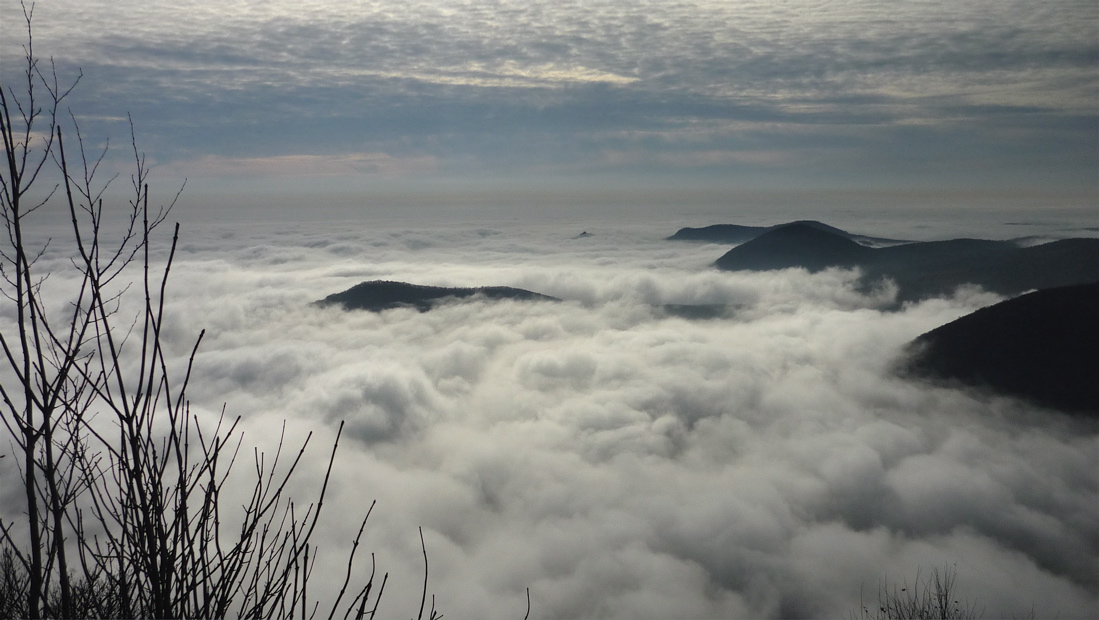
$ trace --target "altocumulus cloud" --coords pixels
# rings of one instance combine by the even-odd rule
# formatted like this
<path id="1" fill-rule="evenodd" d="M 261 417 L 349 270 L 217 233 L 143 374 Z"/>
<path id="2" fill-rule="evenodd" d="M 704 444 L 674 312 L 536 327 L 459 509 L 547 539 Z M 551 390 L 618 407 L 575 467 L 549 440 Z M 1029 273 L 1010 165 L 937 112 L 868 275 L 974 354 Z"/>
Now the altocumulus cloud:
<path id="1" fill-rule="evenodd" d="M 285 419 L 292 444 L 314 429 L 320 442 L 305 461 L 306 473 L 319 476 L 337 420 L 348 422 L 320 542 L 333 561 L 321 567 L 338 584 L 342 554 L 370 500 L 378 499 L 365 542 L 391 576 L 382 607 L 387 616 L 418 605 L 422 569 L 416 525 L 423 527 L 431 563 L 431 588 L 448 617 L 514 617 L 523 611 L 528 586 L 536 617 L 708 617 L 841 616 L 858 607 L 861 588 L 872 595 L 881 577 L 911 578 L 915 570 L 957 563 L 960 588 L 992 616 L 1036 612 L 1090 616 L 1099 600 L 1094 564 L 1099 548 L 1094 516 L 1099 510 L 1099 433 L 1052 412 L 1032 410 L 1018 402 L 904 381 L 890 373 L 904 343 L 914 336 L 997 299 L 976 289 L 882 313 L 890 289 L 856 293 L 851 272 L 719 273 L 706 268 L 722 247 L 659 242 L 659 234 L 608 233 L 574 241 L 554 227 L 447 226 L 363 231 L 317 224 L 260 227 L 231 236 L 195 234 L 174 270 L 170 340 L 181 357 L 199 328 L 208 328 L 191 383 L 194 411 L 212 418 L 225 402 L 231 414 L 243 416 L 247 442 L 272 446 Z M 309 302 L 374 277 L 444 285 L 512 284 L 559 297 L 563 303 L 461 302 L 424 313 L 399 309 L 378 314 L 313 307 Z M 665 313 L 663 304 L 728 304 L 728 316 L 691 322 Z M 295 491 L 307 497 L 316 488 L 304 477 Z"/>
<path id="2" fill-rule="evenodd" d="M 632 2 L 441 3 L 430 0 L 392 1 L 225 3 L 59 1 L 39 6 L 38 45 L 67 67 L 78 59 L 88 78 L 75 96 L 76 110 L 117 124 L 121 99 L 137 120 L 145 148 L 161 162 L 187 162 L 211 155 L 248 161 L 275 156 L 333 156 L 382 153 L 395 158 L 438 158 L 442 172 L 484 173 L 488 170 L 630 171 L 659 169 L 670 162 L 701 170 L 786 170 L 851 176 L 859 171 L 900 175 L 921 172 L 982 174 L 981 180 L 1017 180 L 1010 170 L 1037 180 L 1093 180 L 1095 134 L 1095 6 L 1087 2 L 928 2 L 889 6 L 874 2 Z M 20 50 L 12 46 L 3 57 L 17 60 Z"/>

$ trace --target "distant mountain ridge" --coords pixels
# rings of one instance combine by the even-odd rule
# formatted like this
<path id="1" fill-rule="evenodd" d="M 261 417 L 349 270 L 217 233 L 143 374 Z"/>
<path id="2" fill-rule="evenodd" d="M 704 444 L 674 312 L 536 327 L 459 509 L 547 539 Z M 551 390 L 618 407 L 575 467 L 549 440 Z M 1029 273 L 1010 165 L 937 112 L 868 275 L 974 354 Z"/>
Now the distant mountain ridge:
<path id="1" fill-rule="evenodd" d="M 782 269 L 792 267 L 802 267 L 814 272 L 830 267 L 853 267 L 867 262 L 874 250 L 840 234 L 805 223 L 794 223 L 775 228 L 729 251 L 715 262 L 716 267 L 727 270 L 750 270 L 757 271 Z"/>
<path id="2" fill-rule="evenodd" d="M 448 299 L 461 299 L 480 296 L 490 299 L 506 299 L 536 301 L 561 301 L 557 298 L 522 289 L 503 286 L 493 286 L 469 288 L 418 285 L 403 282 L 375 280 L 363 282 L 347 290 L 327 296 L 315 303 L 321 306 L 339 305 L 346 309 L 366 310 L 376 312 L 397 308 L 415 308 L 421 312 L 426 312 L 436 305 Z"/>
<path id="3" fill-rule="evenodd" d="M 910 357 L 902 372 L 909 375 L 964 383 L 987 388 L 1065 411 L 1087 413 L 1099 420 L 1099 282 L 1037 291 L 977 311 L 922 335 L 908 345 Z"/>
<path id="4" fill-rule="evenodd" d="M 739 244 L 753 239 L 773 230 L 793 224 L 800 224 L 833 233 L 858 242 L 863 245 L 874 245 L 906 243 L 906 241 L 868 236 L 851 233 L 815 220 L 801 220 L 794 222 L 769 226 L 749 226 L 730 224 L 720 224 L 698 228 L 684 227 L 666 239 L 670 240 L 701 241 L 717 243 Z"/>
<path id="5" fill-rule="evenodd" d="M 975 239 L 959 239 L 929 242 L 914 242 L 878 248 L 864 246 L 841 234 L 806 223 L 793 223 L 777 227 L 730 250 L 714 262 L 719 269 L 760 271 L 800 267 L 813 272 L 832 267 L 861 268 L 864 286 L 888 277 L 899 286 L 898 303 L 949 294 L 960 285 L 970 283 L 1003 295 L 1014 295 L 1030 290 L 1073 285 L 1099 280 L 1099 239 L 1084 238 L 1066 239 L 1022 248 L 1016 241 L 995 241 Z"/>

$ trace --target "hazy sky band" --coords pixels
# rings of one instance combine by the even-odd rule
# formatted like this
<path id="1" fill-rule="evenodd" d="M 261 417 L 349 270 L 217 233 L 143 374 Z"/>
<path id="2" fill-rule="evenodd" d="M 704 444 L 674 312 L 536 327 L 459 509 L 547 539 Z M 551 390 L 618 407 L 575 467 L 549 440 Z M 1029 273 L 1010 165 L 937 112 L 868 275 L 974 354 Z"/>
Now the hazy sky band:
<path id="1" fill-rule="evenodd" d="M 133 113 L 146 151 L 184 176 L 355 175 L 543 178 L 582 174 L 624 178 L 657 174 L 672 180 L 838 186 L 1014 186 L 1094 188 L 1099 160 L 1099 42 L 1096 38 L 1099 9 L 1093 2 L 787 2 L 220 2 L 74 2 L 41 1 L 36 8 L 36 44 L 69 73 L 79 64 L 86 76 L 73 104 L 90 122 L 109 121 L 97 130 L 119 139 L 126 111 Z M 11 75 L 21 31 L 15 2 L 3 1 L 3 70 Z M 297 171 L 285 158 L 312 158 Z"/>

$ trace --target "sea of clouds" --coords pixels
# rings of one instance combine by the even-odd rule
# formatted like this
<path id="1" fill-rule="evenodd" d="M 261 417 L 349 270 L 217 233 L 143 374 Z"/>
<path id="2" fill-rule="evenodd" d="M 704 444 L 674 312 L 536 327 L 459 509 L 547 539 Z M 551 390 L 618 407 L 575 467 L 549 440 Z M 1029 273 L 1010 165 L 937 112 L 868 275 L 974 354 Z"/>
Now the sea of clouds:
<path id="1" fill-rule="evenodd" d="M 165 337 L 171 355 L 184 360 L 200 330 L 206 329 L 191 381 L 192 411 L 207 421 L 222 410 L 241 418 L 246 445 L 272 450 L 285 426 L 291 446 L 315 434 L 292 490 L 301 502 L 315 498 L 338 423 L 346 422 L 317 540 L 324 555 L 314 572 L 315 593 L 339 585 L 352 538 L 372 501 L 377 500 L 362 543 L 390 576 L 379 611 L 385 617 L 416 615 L 424 570 L 417 527 L 422 527 L 430 564 L 428 589 L 447 618 L 522 618 L 529 587 L 532 618 L 839 617 L 874 603 L 883 580 L 897 584 L 945 567 L 956 568 L 958 591 L 987 615 L 1092 616 L 1099 607 L 1099 429 L 1007 398 L 906 380 L 893 373 L 908 340 L 1001 298 L 975 289 L 885 312 L 892 290 L 887 284 L 859 293 L 852 271 L 725 273 L 710 268 L 725 246 L 665 241 L 675 228 L 638 222 L 593 227 L 583 239 L 573 223 L 457 220 L 446 222 L 299 221 L 197 225 L 185 230 L 172 270 Z M 311 302 L 374 278 L 450 286 L 509 285 L 557 297 L 562 302 L 470 301 L 446 304 L 424 314 L 408 308 L 376 313 L 316 307 Z M 728 308 L 718 319 L 688 320 L 667 311 L 666 304 L 722 304 Z"/>

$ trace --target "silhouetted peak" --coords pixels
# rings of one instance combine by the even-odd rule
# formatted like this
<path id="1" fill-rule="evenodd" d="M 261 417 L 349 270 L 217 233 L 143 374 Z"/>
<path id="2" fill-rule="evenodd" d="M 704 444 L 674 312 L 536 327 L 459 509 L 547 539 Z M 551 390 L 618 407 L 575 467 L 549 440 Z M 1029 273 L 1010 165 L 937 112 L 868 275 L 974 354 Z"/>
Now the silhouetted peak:
<path id="1" fill-rule="evenodd" d="M 886 246 L 905 242 L 900 240 L 868 236 L 851 233 L 836 227 L 814 220 L 800 220 L 793 222 L 768 226 L 751 226 L 728 224 L 720 224 L 697 228 L 688 227 L 682 228 L 667 238 L 669 240 L 737 244 L 749 241 L 776 229 L 795 224 L 805 225 L 835 234 L 858 242 L 865 245 L 880 246 Z"/>
<path id="2" fill-rule="evenodd" d="M 887 278 L 897 285 L 896 304 L 937 296 L 952 294 L 960 285 L 973 284 L 1004 295 L 1014 295 L 1028 290 L 1052 288 L 1099 280 L 1099 239 L 1066 239 L 1038 245 L 1022 245 L 1016 240 L 1002 241 L 966 238 L 936 241 L 889 244 L 888 240 L 859 237 L 862 241 L 886 247 L 871 247 L 857 243 L 847 232 L 813 221 L 802 221 L 776 227 L 730 250 L 714 263 L 719 269 L 760 271 L 799 267 L 812 271 L 835 267 L 858 267 L 861 271 L 861 285 L 867 289 Z"/>
<path id="3" fill-rule="evenodd" d="M 845 231 L 814 221 L 807 220 L 794 222 L 776 227 L 759 237 L 761 239 L 765 237 L 775 239 L 795 239 L 821 243 L 835 242 L 845 245 L 862 246 L 850 240 Z"/>
<path id="4" fill-rule="evenodd" d="M 356 309 L 376 311 L 405 307 L 412 307 L 424 312 L 443 300 L 450 298 L 457 299 L 472 297 L 478 295 L 491 299 L 504 299 L 542 301 L 559 301 L 558 299 L 523 289 L 503 286 L 495 286 L 468 288 L 420 285 L 402 282 L 377 280 L 360 283 L 345 291 L 330 295 L 316 303 L 322 306 L 339 305 L 346 309 Z"/>
<path id="5" fill-rule="evenodd" d="M 1040 290 L 979 310 L 922 335 L 910 344 L 911 358 L 906 369 L 909 374 L 957 381 L 1034 401 L 1050 407 L 1099 415 L 1099 319 L 1099 282 L 1089 284 Z"/>
<path id="6" fill-rule="evenodd" d="M 814 272 L 831 267 L 848 267 L 860 264 L 873 251 L 842 235 L 816 226 L 810 223 L 798 222 L 778 227 L 732 249 L 716 262 L 719 268 L 730 270 L 768 270 L 801 267 Z"/>

